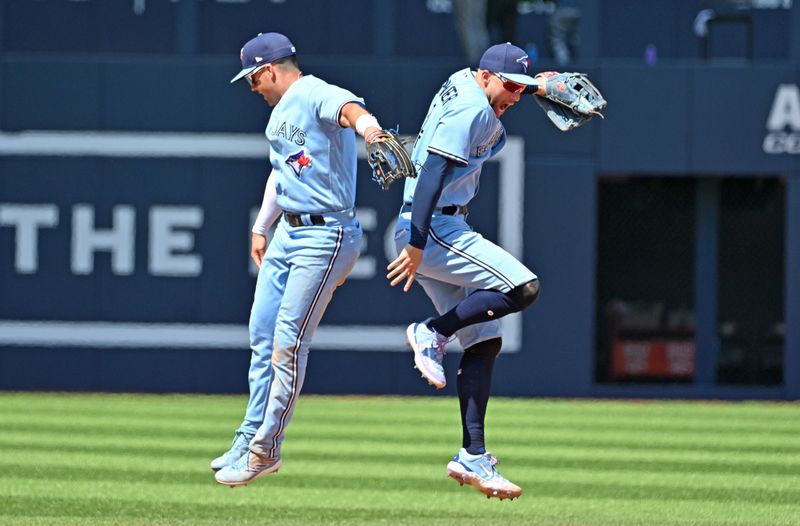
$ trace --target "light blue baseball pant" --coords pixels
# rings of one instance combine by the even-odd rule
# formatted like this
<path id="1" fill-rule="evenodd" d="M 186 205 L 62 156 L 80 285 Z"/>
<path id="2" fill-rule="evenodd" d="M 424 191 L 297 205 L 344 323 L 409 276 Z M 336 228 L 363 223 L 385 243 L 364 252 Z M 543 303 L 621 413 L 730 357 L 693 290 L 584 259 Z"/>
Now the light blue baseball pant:
<path id="1" fill-rule="evenodd" d="M 443 215 L 436 210 L 432 217 L 430 233 L 417 274 L 416 280 L 423 288 L 440 315 L 450 310 L 475 290 L 485 289 L 505 292 L 537 278 L 535 274 L 505 250 L 473 230 L 462 215 Z M 503 336 L 499 319 L 467 326 L 455 333 L 464 350 L 478 343 Z M 399 217 L 395 230 L 395 243 L 399 253 L 408 243 L 411 212 L 404 212 Z"/>
<path id="2" fill-rule="evenodd" d="M 256 434 L 249 447 L 258 454 L 273 457 L 277 456 L 304 380 L 310 343 L 336 287 L 343 282 L 355 266 L 360 250 L 362 229 L 351 213 L 342 216 L 326 215 L 326 225 L 292 227 L 282 219 L 267 249 L 258 277 L 249 325 L 252 354 L 249 375 L 250 397 L 240 430 Z"/>

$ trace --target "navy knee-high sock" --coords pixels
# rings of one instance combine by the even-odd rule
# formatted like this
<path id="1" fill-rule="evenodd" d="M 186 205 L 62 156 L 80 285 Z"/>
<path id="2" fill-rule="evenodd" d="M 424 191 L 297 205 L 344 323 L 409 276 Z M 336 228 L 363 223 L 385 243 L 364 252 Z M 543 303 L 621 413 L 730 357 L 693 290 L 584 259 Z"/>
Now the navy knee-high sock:
<path id="1" fill-rule="evenodd" d="M 460 363 L 457 379 L 457 389 L 460 405 L 462 425 L 462 446 L 469 454 L 481 454 L 486 453 L 484 433 L 484 422 L 490 393 L 493 368 L 496 357 L 500 350 L 502 340 L 498 338 L 476 344 L 465 351 Z"/>
<path id="2" fill-rule="evenodd" d="M 464 299 L 452 309 L 438 318 L 428 322 L 427 326 L 443 336 L 450 337 L 458 330 L 470 325 L 495 319 L 520 310 L 520 306 L 507 294 L 499 291 L 483 289 L 474 292 Z"/>

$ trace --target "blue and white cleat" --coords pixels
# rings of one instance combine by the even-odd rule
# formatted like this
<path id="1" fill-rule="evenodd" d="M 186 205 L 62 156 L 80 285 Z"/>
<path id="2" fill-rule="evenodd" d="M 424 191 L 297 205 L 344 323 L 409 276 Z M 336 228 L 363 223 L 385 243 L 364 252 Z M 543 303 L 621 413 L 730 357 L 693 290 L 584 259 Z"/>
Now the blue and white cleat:
<path id="1" fill-rule="evenodd" d="M 248 449 L 249 442 L 250 442 L 254 435 L 237 430 L 229 450 L 213 460 L 210 465 L 211 469 L 215 472 L 227 466 L 232 464 L 242 456 Z"/>
<path id="2" fill-rule="evenodd" d="M 232 487 L 241 485 L 245 485 L 262 476 L 278 471 L 282 464 L 280 457 L 264 457 L 256 454 L 248 450 L 234 463 L 219 470 L 215 475 L 217 482 Z"/>
<path id="3" fill-rule="evenodd" d="M 502 500 L 508 498 L 513 500 L 521 495 L 522 491 L 520 487 L 506 479 L 494 468 L 499 461 L 488 452 L 481 455 L 470 455 L 463 447 L 452 461 L 448 462 L 447 469 L 448 475 L 462 485 L 466 483 L 474 487 L 489 498 L 496 497 Z"/>
<path id="4" fill-rule="evenodd" d="M 445 352 L 445 346 L 449 339 L 428 328 L 427 324 L 432 318 L 423 322 L 410 324 L 407 329 L 407 340 L 414 353 L 415 366 L 429 383 L 439 389 L 445 388 L 446 381 L 442 364 Z"/>

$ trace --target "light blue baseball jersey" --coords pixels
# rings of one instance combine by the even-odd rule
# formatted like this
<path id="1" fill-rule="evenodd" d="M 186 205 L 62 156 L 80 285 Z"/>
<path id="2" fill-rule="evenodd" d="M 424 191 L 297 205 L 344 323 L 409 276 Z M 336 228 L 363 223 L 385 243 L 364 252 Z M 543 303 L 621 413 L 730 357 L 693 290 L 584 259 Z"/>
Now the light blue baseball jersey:
<path id="1" fill-rule="evenodd" d="M 341 109 L 349 101 L 363 105 L 364 101 L 349 91 L 310 75 L 302 77 L 293 83 L 273 109 L 265 133 L 271 149 L 270 160 L 276 176 L 277 205 L 283 210 L 304 213 L 320 213 L 347 210 L 354 207 L 356 190 L 356 147 L 354 130 L 347 128 L 342 128 L 338 121 Z"/>
<path id="2" fill-rule="evenodd" d="M 473 71 L 468 68 L 452 74 L 433 99 L 413 149 L 412 160 L 420 167 L 430 153 L 438 154 L 455 163 L 458 167 L 445 177 L 443 190 L 437 206 L 465 205 L 477 194 L 482 164 L 501 150 L 506 142 L 505 129 L 491 107 L 485 93 L 476 82 Z M 404 192 L 404 201 L 411 204 L 417 183 L 417 178 L 406 178 Z"/>
<path id="3" fill-rule="evenodd" d="M 483 163 L 499 152 L 507 142 L 505 130 L 490 105 L 486 94 L 476 82 L 472 71 L 465 69 L 451 75 L 434 97 L 412 153 L 415 163 L 423 164 L 431 153 L 447 158 L 455 168 L 445 173 L 442 194 L 436 206 L 465 205 L 478 193 L 480 173 Z M 449 215 L 434 212 L 431 220 L 429 236 L 417 274 L 417 281 L 431 299 L 439 314 L 445 314 L 476 290 L 493 290 L 507 292 L 522 284 L 536 279 L 536 275 L 505 250 L 474 231 L 462 214 Z M 464 349 L 481 342 L 503 336 L 501 324 L 496 319 L 463 327 L 455 333 Z M 404 207 L 396 223 L 395 244 L 399 254 L 409 242 L 412 212 Z M 405 180 L 404 201 L 412 204 L 418 180 L 423 174 L 419 178 Z"/>
<path id="4" fill-rule="evenodd" d="M 249 375 L 250 397 L 240 431 L 255 435 L 250 444 L 251 451 L 270 457 L 278 456 L 304 380 L 311 341 L 335 290 L 351 272 L 359 256 L 363 233 L 360 225 L 353 215 L 335 213 L 354 208 L 356 188 L 356 154 L 355 135 L 352 129 L 341 127 L 338 120 L 342 107 L 351 101 L 363 105 L 363 100 L 350 92 L 311 76 L 302 76 L 291 85 L 273 109 L 266 131 L 271 150 L 270 159 L 276 181 L 277 205 L 285 211 L 325 215 L 325 225 L 291 227 L 286 220 L 280 221 L 269 243 L 259 272 L 249 324 L 252 354 Z"/>

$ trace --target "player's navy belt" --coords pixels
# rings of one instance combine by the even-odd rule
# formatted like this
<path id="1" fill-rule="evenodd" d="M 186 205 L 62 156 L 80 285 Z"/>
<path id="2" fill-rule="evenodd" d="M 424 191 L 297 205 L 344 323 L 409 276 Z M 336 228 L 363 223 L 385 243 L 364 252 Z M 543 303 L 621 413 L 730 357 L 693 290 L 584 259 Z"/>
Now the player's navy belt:
<path id="1" fill-rule="evenodd" d="M 468 211 L 467 205 L 447 205 L 449 206 L 439 207 L 435 208 L 434 212 L 446 215 L 467 215 Z M 404 203 L 400 213 L 411 212 L 413 206 L 409 203 Z"/>
<path id="2" fill-rule="evenodd" d="M 351 209 L 338 212 L 328 212 L 320 214 L 315 214 L 288 212 L 283 213 L 284 218 L 291 227 L 312 226 L 324 226 L 327 222 L 342 223 L 346 223 L 355 217 L 354 211 Z"/>

